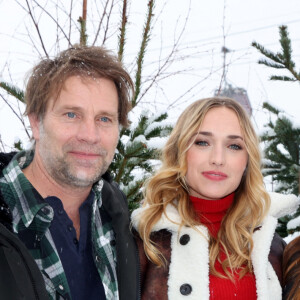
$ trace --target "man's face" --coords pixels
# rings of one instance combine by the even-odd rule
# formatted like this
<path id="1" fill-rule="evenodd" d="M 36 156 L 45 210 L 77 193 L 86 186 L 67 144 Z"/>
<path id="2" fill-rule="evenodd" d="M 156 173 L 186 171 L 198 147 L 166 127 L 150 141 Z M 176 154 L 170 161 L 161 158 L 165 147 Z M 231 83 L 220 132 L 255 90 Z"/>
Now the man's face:
<path id="1" fill-rule="evenodd" d="M 29 116 L 34 138 L 36 142 L 35 154 L 41 163 L 42 167 L 58 184 L 79 187 L 88 187 L 98 180 L 107 169 L 112 161 L 119 136 L 118 107 L 118 95 L 116 87 L 112 81 L 104 78 L 92 79 L 84 78 L 84 81 L 78 76 L 74 76 L 67 79 L 63 88 L 57 100 L 50 99 L 44 118 L 41 121 L 34 116 Z"/>

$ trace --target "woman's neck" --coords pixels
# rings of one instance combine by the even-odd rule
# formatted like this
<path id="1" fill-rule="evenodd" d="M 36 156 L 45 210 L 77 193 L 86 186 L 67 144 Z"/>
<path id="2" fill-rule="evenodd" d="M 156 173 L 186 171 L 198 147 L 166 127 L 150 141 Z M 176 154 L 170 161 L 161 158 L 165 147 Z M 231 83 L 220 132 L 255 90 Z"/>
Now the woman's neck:
<path id="1" fill-rule="evenodd" d="M 199 221 L 199 222 L 207 227 L 212 235 L 216 236 L 220 228 L 222 221 L 228 210 L 231 206 L 234 200 L 234 192 L 221 199 L 215 200 L 209 200 L 198 198 L 190 195 L 190 198 Z"/>

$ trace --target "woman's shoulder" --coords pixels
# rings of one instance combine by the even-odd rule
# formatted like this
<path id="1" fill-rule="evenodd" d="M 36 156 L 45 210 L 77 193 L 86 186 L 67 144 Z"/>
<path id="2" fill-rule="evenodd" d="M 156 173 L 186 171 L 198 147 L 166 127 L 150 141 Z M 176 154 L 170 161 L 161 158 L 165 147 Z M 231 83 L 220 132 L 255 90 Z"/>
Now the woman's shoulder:
<path id="1" fill-rule="evenodd" d="M 286 244 L 284 240 L 278 235 L 280 234 L 275 233 L 272 241 L 270 250 L 269 255 L 269 260 L 273 267 L 281 284 L 282 287 L 283 285 L 283 278 L 282 273 L 283 275 L 282 265 L 283 255 Z"/>
<path id="2" fill-rule="evenodd" d="M 181 218 L 176 207 L 172 204 L 168 204 L 165 209 L 162 213 L 159 219 L 154 225 L 152 229 L 152 232 L 160 232 L 158 231 L 164 230 L 173 232 L 177 232 L 181 223 Z M 144 217 L 146 212 L 150 207 L 149 206 L 145 206 L 137 209 L 132 212 L 131 219 L 132 224 L 134 229 L 137 230 L 141 221 Z"/>

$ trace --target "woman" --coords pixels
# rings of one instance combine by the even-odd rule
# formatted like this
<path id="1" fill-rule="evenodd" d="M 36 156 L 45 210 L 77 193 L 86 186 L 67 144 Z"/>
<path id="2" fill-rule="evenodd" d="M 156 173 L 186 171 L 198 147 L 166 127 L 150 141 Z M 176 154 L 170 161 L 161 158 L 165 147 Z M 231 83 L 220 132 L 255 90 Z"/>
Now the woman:
<path id="1" fill-rule="evenodd" d="M 272 203 L 263 183 L 263 177 L 260 170 L 260 156 L 258 139 L 246 113 L 236 101 L 228 98 L 209 98 L 195 102 L 184 111 L 177 122 L 163 151 L 162 167 L 148 182 L 145 188 L 145 198 L 143 207 L 135 211 L 132 218 L 133 226 L 138 232 L 138 242 L 141 260 L 142 299 L 176 299 L 202 300 L 215 299 L 273 299 L 281 299 L 281 266 L 284 243 L 278 236 L 274 234 L 278 217 L 294 210 L 298 204 L 296 196 L 282 196 L 275 194 Z"/>
<path id="2" fill-rule="evenodd" d="M 284 286 L 283 299 L 288 300 L 300 300 L 300 237 L 297 237 L 288 244 L 284 251 L 283 258 L 283 266 Z"/>

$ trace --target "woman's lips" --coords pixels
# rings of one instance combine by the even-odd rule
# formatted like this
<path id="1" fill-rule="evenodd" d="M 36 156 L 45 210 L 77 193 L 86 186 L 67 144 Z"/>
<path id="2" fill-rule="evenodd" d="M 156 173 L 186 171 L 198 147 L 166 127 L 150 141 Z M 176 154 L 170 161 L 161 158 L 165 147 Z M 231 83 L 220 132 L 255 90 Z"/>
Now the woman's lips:
<path id="1" fill-rule="evenodd" d="M 216 171 L 206 171 L 202 172 L 202 175 L 207 178 L 214 181 L 221 181 L 227 179 L 228 176 L 224 173 Z"/>

